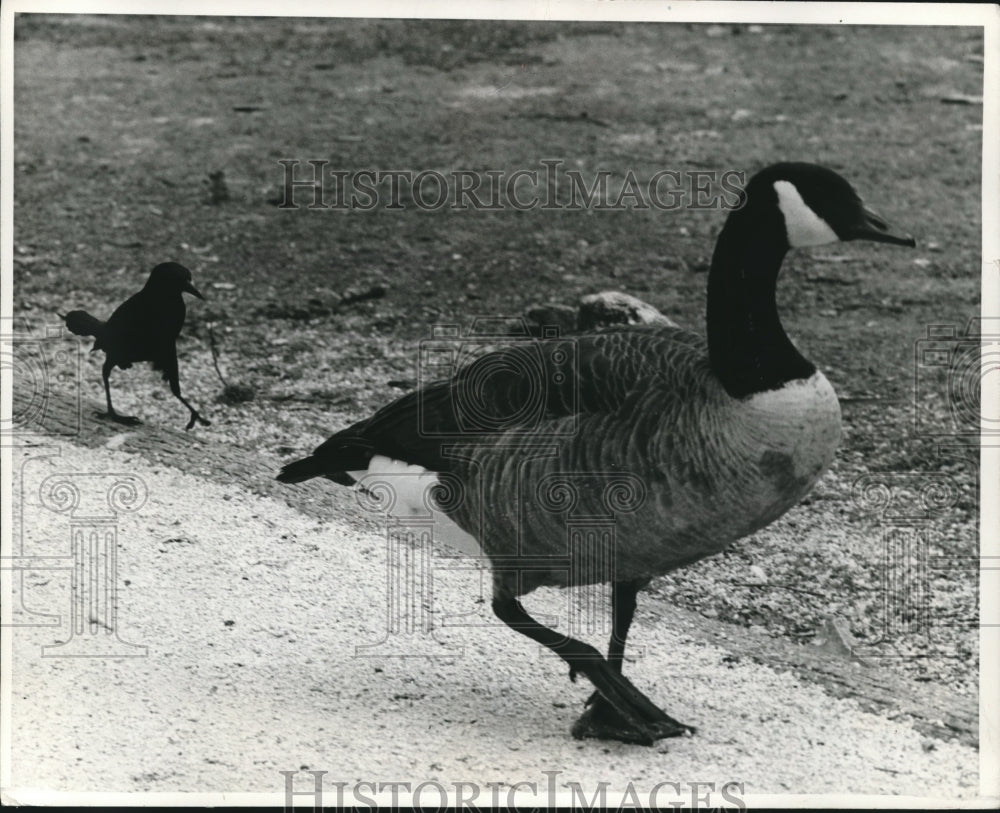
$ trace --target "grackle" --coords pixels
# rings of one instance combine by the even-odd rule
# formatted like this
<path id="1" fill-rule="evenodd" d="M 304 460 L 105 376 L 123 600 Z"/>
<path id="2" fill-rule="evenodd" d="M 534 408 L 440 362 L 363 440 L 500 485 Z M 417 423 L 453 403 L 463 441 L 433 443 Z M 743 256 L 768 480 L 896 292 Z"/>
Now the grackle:
<path id="1" fill-rule="evenodd" d="M 186 308 L 182 291 L 204 298 L 191 282 L 192 274 L 187 268 L 177 263 L 168 262 L 157 265 L 152 271 L 144 287 L 119 306 L 105 323 L 81 309 L 72 311 L 61 317 L 70 331 L 77 335 L 95 337 L 95 342 L 91 351 L 104 350 L 106 357 L 102 373 L 107 402 L 107 413 L 96 413 L 121 424 L 134 425 L 142 422 L 136 417 L 119 415 L 112 407 L 109 378 L 114 366 L 127 370 L 134 362 L 149 361 L 169 383 L 171 391 L 190 411 L 190 419 L 185 429 L 190 430 L 196 421 L 206 426 L 211 425 L 180 393 L 176 340 L 184 323 Z"/>

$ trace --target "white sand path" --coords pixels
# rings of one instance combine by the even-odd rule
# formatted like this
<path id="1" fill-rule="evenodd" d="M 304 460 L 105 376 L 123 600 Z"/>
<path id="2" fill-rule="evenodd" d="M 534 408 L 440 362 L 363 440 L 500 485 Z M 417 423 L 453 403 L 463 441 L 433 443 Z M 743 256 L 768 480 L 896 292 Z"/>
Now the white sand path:
<path id="1" fill-rule="evenodd" d="M 600 781 L 608 782 L 607 803 L 616 807 L 630 781 L 644 804 L 657 782 L 676 782 L 690 799 L 690 783 L 743 783 L 745 793 L 852 793 L 972 798 L 978 789 L 978 752 L 970 746 L 928 739 L 904 724 L 863 710 L 852 700 L 831 698 L 819 687 L 744 660 L 730 663 L 723 650 L 694 640 L 655 618 L 670 618 L 671 608 L 641 603 L 629 644 L 644 654 L 625 665 L 632 680 L 670 714 L 699 728 L 697 736 L 646 747 L 571 739 L 569 730 L 591 688 L 585 679 L 571 685 L 563 662 L 491 618 L 487 579 L 479 570 L 434 569 L 435 617 L 466 615 L 464 625 L 438 630 L 432 658 L 356 657 L 356 648 L 386 637 L 386 546 L 384 538 L 336 522 L 322 523 L 285 505 L 119 452 L 63 445 L 53 457 L 36 457 L 24 465 L 24 552 L 65 557 L 69 547 L 69 519 L 39 503 L 39 486 L 49 475 L 128 472 L 144 481 L 149 497 L 138 511 L 118 515 L 119 636 L 149 649 L 145 657 L 107 659 L 42 657 L 41 647 L 66 637 L 69 624 L 69 570 L 26 572 L 23 602 L 34 610 L 60 613 L 60 627 L 15 628 L 12 635 L 10 715 L 13 748 L 6 798 L 31 799 L 31 791 L 283 792 L 285 770 L 325 770 L 326 803 L 335 802 L 336 782 L 344 782 L 348 802 L 357 782 L 438 782 L 454 792 L 455 782 L 474 783 L 482 790 L 477 803 L 488 803 L 491 783 L 534 782 L 543 795 L 550 780 L 564 793 L 576 782 L 591 798 Z M 565 616 L 565 593 L 552 590 L 529 595 L 524 602 L 534 615 Z M 421 800 L 436 805 L 434 785 Z M 302 773 L 297 788 L 312 780 Z"/>

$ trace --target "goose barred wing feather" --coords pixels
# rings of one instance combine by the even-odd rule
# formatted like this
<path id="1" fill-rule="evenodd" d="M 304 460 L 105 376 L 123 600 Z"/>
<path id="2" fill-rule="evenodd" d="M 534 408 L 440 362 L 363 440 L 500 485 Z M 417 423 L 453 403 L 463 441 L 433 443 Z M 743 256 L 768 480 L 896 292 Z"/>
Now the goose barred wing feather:
<path id="1" fill-rule="evenodd" d="M 452 378 L 431 383 L 388 404 L 370 417 L 334 434 L 307 458 L 285 466 L 278 478 L 285 482 L 297 482 L 321 475 L 346 485 L 354 481 L 346 472 L 364 470 L 373 455 L 378 454 L 440 472 L 449 470 L 454 463 L 445 453 L 449 444 L 490 442 L 505 437 L 529 439 L 533 433 L 551 432 L 553 424 L 588 415 L 610 415 L 629 410 L 654 389 L 683 390 L 699 384 L 708 369 L 705 339 L 676 327 L 631 325 L 557 340 L 522 342 L 481 353 L 460 368 Z"/>

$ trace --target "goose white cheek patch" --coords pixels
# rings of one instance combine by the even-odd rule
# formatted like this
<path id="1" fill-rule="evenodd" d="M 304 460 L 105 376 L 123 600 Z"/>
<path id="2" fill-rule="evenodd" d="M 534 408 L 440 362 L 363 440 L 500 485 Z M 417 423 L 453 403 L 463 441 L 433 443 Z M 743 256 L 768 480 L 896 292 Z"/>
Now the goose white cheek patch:
<path id="1" fill-rule="evenodd" d="M 773 184 L 778 197 L 778 205 L 784 217 L 788 242 L 791 247 L 801 247 L 822 245 L 838 241 L 839 238 L 830 226 L 805 203 L 794 184 L 781 180 Z"/>

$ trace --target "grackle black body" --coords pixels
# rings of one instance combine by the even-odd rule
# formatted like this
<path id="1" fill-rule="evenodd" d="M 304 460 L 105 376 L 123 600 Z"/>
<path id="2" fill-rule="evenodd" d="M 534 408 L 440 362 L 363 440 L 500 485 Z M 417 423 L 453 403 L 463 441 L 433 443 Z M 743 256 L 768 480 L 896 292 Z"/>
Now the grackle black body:
<path id="1" fill-rule="evenodd" d="M 190 430 L 196 421 L 206 426 L 211 424 L 181 395 L 175 342 L 185 321 L 186 308 L 182 293 L 186 292 L 203 299 L 202 295 L 193 285 L 191 272 L 179 263 L 168 262 L 157 265 L 152 271 L 144 287 L 120 305 L 105 322 L 81 310 L 71 311 L 62 317 L 68 329 L 76 335 L 95 337 L 92 351 L 103 350 L 106 356 L 102 374 L 107 402 L 107 412 L 97 414 L 127 426 L 142 423 L 137 417 L 119 415 L 113 408 L 110 391 L 110 374 L 114 367 L 128 369 L 136 362 L 150 362 L 169 384 L 172 394 L 190 410 L 190 419 L 185 428 Z"/>

